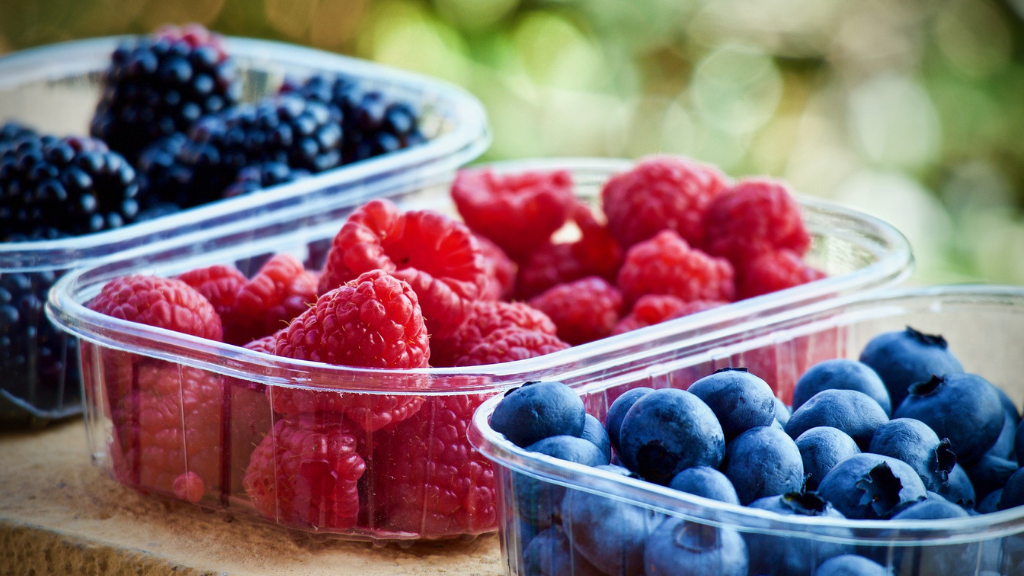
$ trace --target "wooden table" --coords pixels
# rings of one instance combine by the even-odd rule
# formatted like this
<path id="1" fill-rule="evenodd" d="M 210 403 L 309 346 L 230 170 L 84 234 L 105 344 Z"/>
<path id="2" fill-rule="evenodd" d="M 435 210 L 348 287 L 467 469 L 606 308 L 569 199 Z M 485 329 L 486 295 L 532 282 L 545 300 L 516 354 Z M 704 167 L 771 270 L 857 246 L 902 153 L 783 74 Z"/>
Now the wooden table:
<path id="1" fill-rule="evenodd" d="M 234 519 L 181 503 L 145 497 L 114 482 L 88 460 L 83 422 L 75 420 L 35 432 L 0 432 L 0 575 L 53 574 L 114 576 L 127 575 L 284 575 L 381 576 L 416 575 L 503 576 L 496 536 L 491 535 L 466 543 L 424 543 L 405 548 L 394 546 L 377 548 L 365 543 L 344 542 L 328 537 L 311 537 L 247 518 Z"/>

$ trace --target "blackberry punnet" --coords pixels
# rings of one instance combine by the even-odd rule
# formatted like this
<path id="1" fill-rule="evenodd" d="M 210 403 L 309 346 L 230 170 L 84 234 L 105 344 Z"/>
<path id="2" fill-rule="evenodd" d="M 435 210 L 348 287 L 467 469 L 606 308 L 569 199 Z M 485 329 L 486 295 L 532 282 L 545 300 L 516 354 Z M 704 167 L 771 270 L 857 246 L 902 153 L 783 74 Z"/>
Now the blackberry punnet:
<path id="1" fill-rule="evenodd" d="M 70 137 L 59 139 L 49 136 L 21 140 L 13 149 L 0 154 L 0 228 L 9 236 L 23 235 L 27 238 L 46 238 L 58 233 L 77 235 L 117 228 L 134 221 L 139 209 L 137 200 L 138 186 L 134 169 L 119 153 L 109 151 L 103 143 L 95 139 Z"/>
<path id="2" fill-rule="evenodd" d="M 367 89 L 355 80 L 341 75 L 315 75 L 303 82 L 286 82 L 281 93 L 297 93 L 305 98 L 315 100 L 329 105 L 340 113 L 344 135 L 343 158 L 344 163 L 361 160 L 399 150 L 426 141 L 419 127 L 420 116 L 410 103 L 388 99 L 382 92 Z"/>
<path id="3" fill-rule="evenodd" d="M 234 183 L 227 187 L 223 193 L 223 197 L 231 197 L 250 193 L 265 188 L 294 181 L 309 176 L 309 171 L 302 169 L 293 169 L 283 162 L 271 161 L 243 168 L 239 173 Z"/>
<path id="4" fill-rule="evenodd" d="M 133 161 L 146 146 L 159 138 L 186 131 L 201 117 L 228 109 L 240 99 L 241 85 L 233 62 L 221 45 L 220 38 L 197 24 L 180 28 L 169 27 L 147 37 L 122 43 L 112 54 L 110 68 L 105 72 L 103 93 L 90 127 L 91 134 L 106 141 L 111 148 Z"/>
<path id="5" fill-rule="evenodd" d="M 234 107 L 220 114 L 208 116 L 196 123 L 189 132 L 189 140 L 179 156 L 185 166 L 192 170 L 189 206 L 212 194 L 219 194 L 234 182 L 243 168 L 263 162 L 280 162 L 298 170 L 305 170 L 314 173 L 335 167 L 341 162 L 342 133 L 337 112 L 323 103 L 293 95 L 284 95 Z"/>

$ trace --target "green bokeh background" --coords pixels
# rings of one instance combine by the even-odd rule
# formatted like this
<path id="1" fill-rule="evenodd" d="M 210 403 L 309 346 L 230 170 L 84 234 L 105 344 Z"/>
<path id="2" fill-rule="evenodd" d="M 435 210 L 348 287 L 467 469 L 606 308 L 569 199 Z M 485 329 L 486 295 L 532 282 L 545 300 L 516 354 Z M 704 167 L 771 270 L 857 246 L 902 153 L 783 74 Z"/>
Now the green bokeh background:
<path id="1" fill-rule="evenodd" d="M 440 77 L 468 88 L 486 104 L 495 138 L 487 159 L 583 155 L 637 157 L 657 152 L 685 154 L 718 165 L 733 176 L 767 174 L 787 179 L 800 192 L 830 198 L 890 220 L 910 238 L 919 262 L 914 280 L 921 283 L 975 281 L 1024 284 L 1024 0 L 551 0 L 0 0 L 0 52 L 91 36 L 150 31 L 163 23 L 199 22 L 225 34 L 277 39 L 350 54 Z"/>

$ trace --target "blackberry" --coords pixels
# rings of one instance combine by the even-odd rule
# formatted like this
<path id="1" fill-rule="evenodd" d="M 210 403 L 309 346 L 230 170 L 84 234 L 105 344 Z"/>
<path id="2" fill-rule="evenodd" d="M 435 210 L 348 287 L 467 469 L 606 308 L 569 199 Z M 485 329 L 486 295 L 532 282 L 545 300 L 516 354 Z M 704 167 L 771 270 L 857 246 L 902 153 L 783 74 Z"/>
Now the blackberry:
<path id="1" fill-rule="evenodd" d="M 206 117 L 195 124 L 189 134 L 190 140 L 178 158 L 192 171 L 191 194 L 186 207 L 194 204 L 198 197 L 216 191 L 219 195 L 236 179 L 243 168 L 263 162 L 281 162 L 290 167 L 316 173 L 336 166 L 340 163 L 342 133 L 336 113 L 323 103 L 291 95 L 285 95 L 266 99 L 254 104 L 242 104 L 219 114 Z"/>
<path id="2" fill-rule="evenodd" d="M 180 28 L 168 28 L 148 37 L 123 43 L 113 52 L 111 66 L 105 73 L 103 94 L 90 127 L 91 134 L 107 142 L 110 147 L 134 162 L 142 149 L 159 138 L 188 130 L 200 117 L 227 109 L 238 101 L 241 94 L 241 84 L 232 59 L 223 52 L 219 37 L 196 24 Z"/>
<path id="3" fill-rule="evenodd" d="M 33 130 L 20 124 L 13 122 L 9 122 L 0 126 L 0 155 L 17 145 L 21 140 L 32 138 L 38 138 L 38 134 Z"/>
<path id="4" fill-rule="evenodd" d="M 198 199 L 194 202 L 190 201 L 189 192 L 192 171 L 180 161 L 179 157 L 189 138 L 183 133 L 179 132 L 156 140 L 140 153 L 136 162 L 140 187 L 139 198 L 140 208 L 147 209 L 162 203 L 172 203 L 179 206 L 203 203 L 204 199 Z M 205 201 L 216 199 L 217 195 L 211 195 Z"/>
<path id="5" fill-rule="evenodd" d="M 424 142 L 425 138 L 420 130 L 418 114 L 412 105 L 406 102 L 389 100 L 381 91 L 365 89 L 354 79 L 339 75 L 315 75 L 303 82 L 286 82 L 281 91 L 287 93 L 297 93 L 306 98 L 326 103 L 337 109 L 342 118 L 342 129 L 344 134 L 343 161 L 348 163 L 388 153 Z"/>
<path id="6" fill-rule="evenodd" d="M 20 140 L 16 146 L 0 154 L 0 230 L 13 237 L 44 238 L 53 233 L 80 235 L 119 227 L 133 221 L 138 211 L 136 196 L 138 189 L 134 170 L 121 155 L 108 150 L 102 142 L 87 138 L 42 136 Z"/>
<path id="7" fill-rule="evenodd" d="M 0 273 L 0 373 L 4 376 L 0 381 L 0 394 L 8 405 L 12 403 L 21 410 L 2 409 L 1 421 L 27 410 L 37 417 L 59 417 L 77 409 L 79 401 L 77 346 L 75 339 L 57 329 L 44 317 L 43 306 L 47 292 L 59 275 L 52 271 L 26 273 Z"/>
<path id="8" fill-rule="evenodd" d="M 309 171 L 301 169 L 292 169 L 286 163 L 271 161 L 243 168 L 239 173 L 236 181 L 225 189 L 223 197 L 230 197 L 250 193 L 265 188 L 294 181 L 309 176 Z"/>

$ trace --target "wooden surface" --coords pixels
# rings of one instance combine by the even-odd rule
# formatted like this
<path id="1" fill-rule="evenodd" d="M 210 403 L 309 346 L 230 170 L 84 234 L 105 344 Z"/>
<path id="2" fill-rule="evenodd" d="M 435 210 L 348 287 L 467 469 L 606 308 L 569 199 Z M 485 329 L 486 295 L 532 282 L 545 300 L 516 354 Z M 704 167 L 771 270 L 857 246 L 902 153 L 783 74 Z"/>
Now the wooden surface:
<path id="1" fill-rule="evenodd" d="M 282 575 L 383 576 L 414 575 L 503 576 L 496 536 L 482 537 L 468 543 L 424 543 L 405 548 L 393 546 L 376 548 L 369 544 L 346 542 L 328 537 L 311 537 L 247 518 L 234 519 L 219 513 L 207 512 L 187 504 L 145 497 L 116 483 L 88 461 L 84 425 L 76 420 L 34 432 L 0 433 L 0 575 L 93 574 L 97 575 Z"/>

